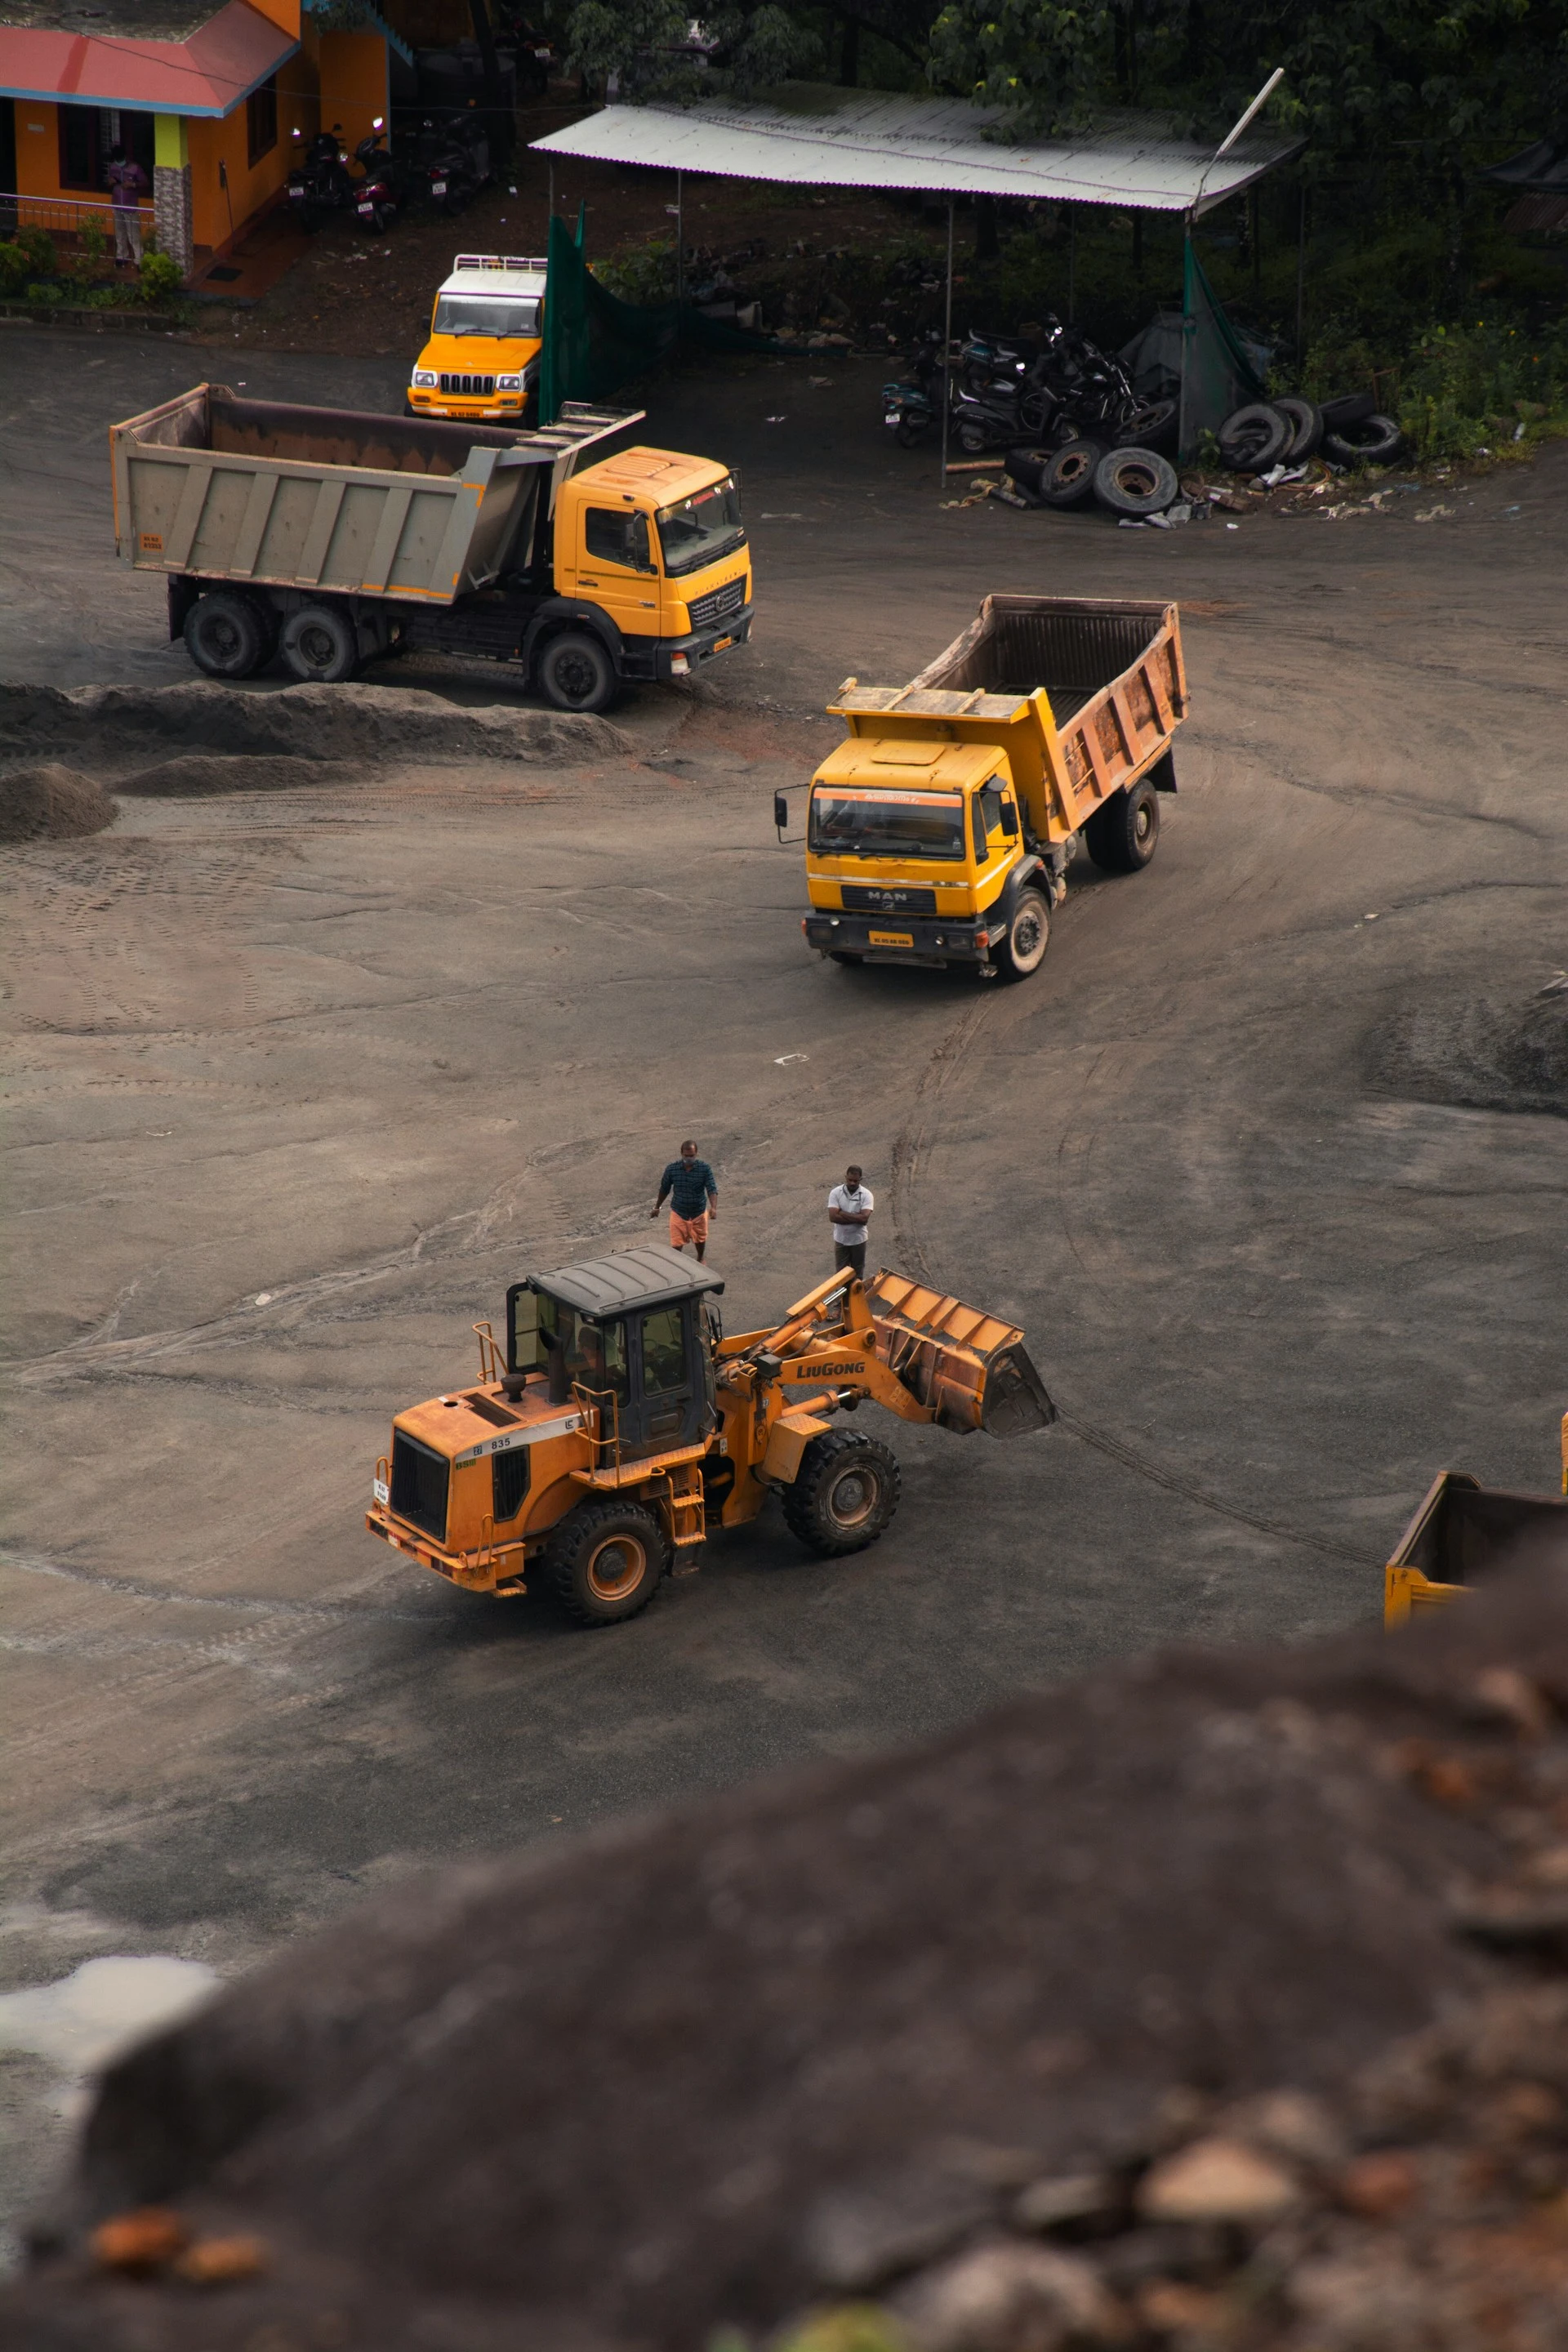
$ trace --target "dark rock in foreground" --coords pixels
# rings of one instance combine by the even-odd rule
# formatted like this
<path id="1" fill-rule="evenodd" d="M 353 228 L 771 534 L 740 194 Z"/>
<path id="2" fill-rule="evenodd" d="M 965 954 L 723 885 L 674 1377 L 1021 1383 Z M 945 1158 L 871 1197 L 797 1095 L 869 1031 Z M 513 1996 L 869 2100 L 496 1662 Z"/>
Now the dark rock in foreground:
<path id="1" fill-rule="evenodd" d="M 33 2273 L 0 2305 L 0 2344 L 37 2352 L 228 2352 L 262 2345 L 431 2352 L 700 2352 L 725 2326 L 754 2343 L 816 2306 L 872 2294 L 931 2352 L 1051 2352 L 1068 2342 L 1387 2347 L 1451 2340 L 1420 2302 L 1442 2266 L 1412 2254 L 1399 2217 L 1442 2210 L 1444 2248 L 1467 2172 L 1400 2149 L 1528 2076 L 1512 2132 L 1536 2171 L 1496 2160 L 1478 2194 L 1531 2205 L 1567 2192 L 1568 2007 L 1554 1979 L 1568 1910 L 1551 1876 L 1568 1823 L 1568 1583 L 1530 1577 L 1394 1641 L 1378 1632 L 1278 1654 L 1173 1653 L 1020 1702 L 929 1748 L 775 1780 L 552 1853 L 415 1881 L 281 1958 L 113 2070 Z M 94 2272 L 94 2225 L 154 2204 L 199 2242 L 260 2241 L 267 2269 L 219 2287 Z M 1470 2317 L 1453 2342 L 1513 2344 Z M 1568 2341 L 1568 2228 L 1563 2229 L 1561 2334 Z"/>

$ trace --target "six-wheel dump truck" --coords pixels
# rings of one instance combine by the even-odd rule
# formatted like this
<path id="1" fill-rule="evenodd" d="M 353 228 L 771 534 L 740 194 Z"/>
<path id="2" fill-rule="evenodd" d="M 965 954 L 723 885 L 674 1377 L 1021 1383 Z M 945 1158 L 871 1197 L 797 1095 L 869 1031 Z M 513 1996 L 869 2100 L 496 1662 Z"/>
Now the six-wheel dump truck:
<path id="1" fill-rule="evenodd" d="M 1434 1607 L 1447 1605 L 1471 1588 L 1518 1566 L 1549 1562 L 1568 1571 L 1568 1499 L 1485 1487 L 1469 1473 L 1445 1471 L 1436 1478 L 1407 1526 L 1384 1570 L 1384 1622 L 1391 1630 Z M 1562 1486 L 1568 1497 L 1568 1417 L 1562 1423 Z"/>
<path id="2" fill-rule="evenodd" d="M 812 778 L 807 817 L 805 940 L 840 964 L 891 963 L 966 967 L 984 977 L 1021 978 L 1037 970 L 1048 946 L 1050 909 L 1064 895 L 1066 868 L 1081 845 L 1102 869 L 1129 874 L 1149 865 L 1159 839 L 1159 793 L 1176 790 L 1172 740 L 1188 708 L 1177 607 L 1167 604 L 993 594 L 965 633 L 905 688 L 868 688 L 848 677 L 829 710 L 846 720 L 849 733 Z M 773 811 L 782 835 L 789 811 L 782 793 Z"/>
<path id="3" fill-rule="evenodd" d="M 350 677 L 362 661 L 416 646 L 518 665 L 526 681 L 560 709 L 605 709 L 623 681 L 679 678 L 750 635 L 752 570 L 734 476 L 719 461 L 636 446 L 577 470 L 584 451 L 639 420 L 642 414 L 567 404 L 555 425 L 529 431 L 250 401 L 220 385 L 205 384 L 110 428 L 117 551 L 126 563 L 168 575 L 170 636 L 183 636 L 196 666 L 216 677 L 245 678 L 279 654 L 295 678 L 330 683 Z"/>
<path id="4" fill-rule="evenodd" d="M 773 1328 L 725 1337 L 714 1301 L 724 1282 L 666 1244 L 653 1244 L 525 1279 L 508 1290 L 505 1359 L 489 1323 L 479 1324 L 480 1380 L 395 1415 L 390 1455 L 377 1463 L 367 1528 L 466 1591 L 515 1596 L 537 1574 L 578 1622 L 602 1626 L 637 1614 L 669 1571 L 694 1566 L 706 1536 L 754 1519 L 774 1489 L 792 1533 L 821 1556 L 847 1555 L 875 1541 L 894 1517 L 900 1484 L 897 1458 L 875 1437 L 833 1427 L 831 1417 L 872 1401 L 906 1421 L 1012 1437 L 1050 1423 L 1055 1411 L 1024 1348 L 1021 1329 L 884 1269 L 868 1283 L 842 1271 L 822 1281 Z"/>

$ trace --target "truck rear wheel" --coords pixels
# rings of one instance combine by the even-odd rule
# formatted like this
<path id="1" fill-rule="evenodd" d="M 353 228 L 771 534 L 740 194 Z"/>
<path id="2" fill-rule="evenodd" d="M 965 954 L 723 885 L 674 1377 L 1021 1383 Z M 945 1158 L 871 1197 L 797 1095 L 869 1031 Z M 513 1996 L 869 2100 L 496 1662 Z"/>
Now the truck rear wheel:
<path id="1" fill-rule="evenodd" d="M 664 1536 L 653 1513 L 637 1505 L 583 1506 L 569 1515 L 557 1530 L 552 1542 L 551 1580 L 559 1606 L 580 1624 L 594 1627 L 622 1622 L 640 1612 L 651 1599 L 668 1563 Z"/>
<path id="2" fill-rule="evenodd" d="M 1089 856 L 1104 871 L 1121 873 L 1138 872 L 1150 864 L 1156 850 L 1160 826 L 1160 810 L 1156 791 L 1145 778 L 1131 788 L 1119 790 L 1086 824 L 1085 836 Z"/>
<path id="3" fill-rule="evenodd" d="M 538 662 L 538 683 L 544 698 L 558 709 L 575 712 L 601 712 L 609 707 L 616 690 L 616 673 L 604 644 L 587 632 L 569 632 L 550 640 Z"/>
<path id="4" fill-rule="evenodd" d="M 804 1451 L 795 1479 L 782 1490 L 782 1507 L 790 1531 L 807 1548 L 824 1557 L 842 1556 L 867 1547 L 884 1532 L 898 1507 L 902 1482 L 896 1456 L 879 1441 L 844 1432 L 829 1432 L 812 1440 Z"/>
<path id="5" fill-rule="evenodd" d="M 1049 909 L 1042 893 L 1026 886 L 1018 891 L 1007 933 L 998 948 L 997 957 L 1004 977 L 1013 981 L 1023 980 L 1038 969 L 1046 954 L 1049 940 Z"/>
<path id="6" fill-rule="evenodd" d="M 280 644 L 284 661 L 294 677 L 303 682 L 342 682 L 352 677 L 359 662 L 358 633 L 348 615 L 327 604 L 309 604 L 290 614 L 282 629 Z"/>
<path id="7" fill-rule="evenodd" d="M 220 593 L 202 595 L 186 614 L 182 634 L 194 664 L 208 676 L 223 678 L 241 678 L 252 675 L 269 656 L 272 647 L 265 616 L 247 596 Z"/>

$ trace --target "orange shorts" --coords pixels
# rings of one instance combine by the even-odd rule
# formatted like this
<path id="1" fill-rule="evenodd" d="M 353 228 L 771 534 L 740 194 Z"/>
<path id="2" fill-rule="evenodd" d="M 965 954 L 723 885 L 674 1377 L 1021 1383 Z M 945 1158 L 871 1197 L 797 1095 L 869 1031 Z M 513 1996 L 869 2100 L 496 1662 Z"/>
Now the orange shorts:
<path id="1" fill-rule="evenodd" d="M 669 1241 L 672 1247 L 680 1248 L 685 1243 L 706 1244 L 709 1231 L 709 1215 L 706 1211 L 693 1217 L 685 1218 L 671 1211 L 669 1216 Z"/>

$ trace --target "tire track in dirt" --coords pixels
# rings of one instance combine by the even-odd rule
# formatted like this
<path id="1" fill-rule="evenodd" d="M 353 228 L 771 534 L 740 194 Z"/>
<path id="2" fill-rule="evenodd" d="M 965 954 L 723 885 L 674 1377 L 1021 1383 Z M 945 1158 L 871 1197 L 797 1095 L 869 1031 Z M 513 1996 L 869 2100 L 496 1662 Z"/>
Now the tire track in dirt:
<path id="1" fill-rule="evenodd" d="M 892 1186 L 893 1230 L 902 1263 L 935 1289 L 945 1292 L 944 1280 L 934 1271 L 919 1236 L 916 1195 L 926 1156 L 929 1124 L 949 1081 L 983 1027 L 1016 1028 L 1030 1017 L 1031 1003 L 988 994 L 960 1018 L 932 1053 L 916 1087 L 909 1113 L 893 1146 Z M 1331 1538 L 1296 1528 L 1229 1502 L 1194 1481 L 1181 1477 L 1095 1424 L 1057 1404 L 1058 1420 L 1065 1431 L 1146 1481 L 1215 1515 L 1280 1540 L 1364 1567 L 1365 1555 Z"/>

